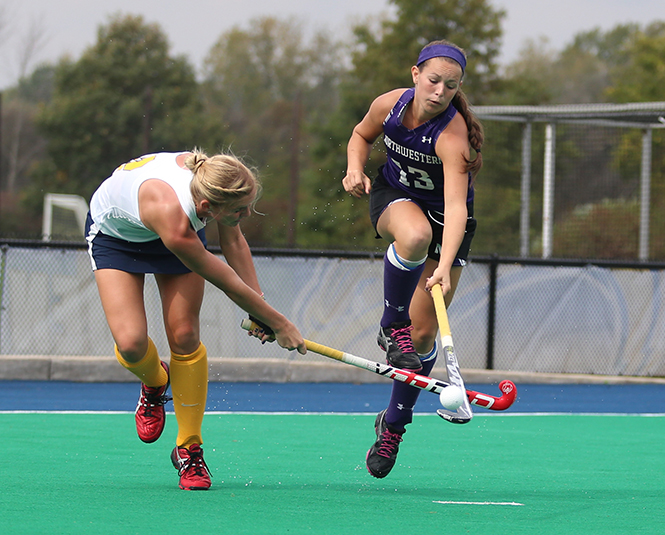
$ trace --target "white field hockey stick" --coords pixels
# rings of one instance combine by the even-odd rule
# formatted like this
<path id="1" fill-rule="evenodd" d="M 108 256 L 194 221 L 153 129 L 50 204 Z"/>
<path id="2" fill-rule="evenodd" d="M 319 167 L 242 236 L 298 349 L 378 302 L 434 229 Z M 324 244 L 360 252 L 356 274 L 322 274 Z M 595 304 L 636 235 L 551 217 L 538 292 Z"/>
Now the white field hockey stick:
<path id="1" fill-rule="evenodd" d="M 432 297 L 434 301 L 435 311 L 439 327 L 439 332 L 441 343 L 445 357 L 447 371 L 450 383 L 465 391 L 466 390 L 455 352 L 444 298 L 441 286 L 436 283 L 431 289 Z M 468 399 L 465 398 L 462 404 L 454 411 L 444 408 L 437 410 L 437 414 L 443 418 L 451 422 L 460 424 L 467 423 L 472 419 L 473 413 Z"/>
<path id="2" fill-rule="evenodd" d="M 438 395 L 442 390 L 451 384 L 446 382 L 426 376 L 420 375 L 412 371 L 397 368 L 337 350 L 305 339 L 307 349 L 313 352 L 330 358 L 386 377 Z M 493 410 L 501 411 L 510 407 L 515 400 L 516 392 L 514 384 L 509 381 L 503 381 L 499 386 L 503 393 L 500 397 L 496 397 L 469 390 L 466 391 L 467 398 L 473 404 Z M 255 334 L 264 331 L 260 326 L 248 319 L 244 319 L 241 324 L 242 328 Z M 504 383 L 509 383 L 509 388 L 504 389 Z"/>

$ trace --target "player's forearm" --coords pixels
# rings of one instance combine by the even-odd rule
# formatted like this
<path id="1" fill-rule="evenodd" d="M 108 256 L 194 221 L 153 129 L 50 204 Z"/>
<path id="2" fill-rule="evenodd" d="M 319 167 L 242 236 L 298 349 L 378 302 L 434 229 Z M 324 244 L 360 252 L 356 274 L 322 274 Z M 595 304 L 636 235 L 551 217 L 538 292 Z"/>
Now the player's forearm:
<path id="1" fill-rule="evenodd" d="M 278 332 L 289 323 L 286 317 L 274 309 L 263 300 L 259 292 L 246 283 L 230 265 L 206 250 L 204 257 L 195 260 L 186 257 L 181 259 L 187 266 L 226 294 L 233 302 L 246 312 L 271 327 L 274 331 Z"/>
<path id="2" fill-rule="evenodd" d="M 440 257 L 439 266 L 444 267 L 449 270 L 452 266 L 464 238 L 468 213 L 465 205 L 458 207 L 446 207 L 444 219 L 444 225 L 442 247 Z"/>
<path id="3" fill-rule="evenodd" d="M 261 291 L 257 275 L 250 248 L 242 233 L 238 232 L 233 238 L 223 240 L 220 233 L 220 246 L 228 264 L 240 277 L 246 284 L 260 294 Z"/>
<path id="4" fill-rule="evenodd" d="M 351 171 L 363 171 L 371 153 L 372 145 L 366 139 L 361 136 L 354 130 L 350 139 L 347 145 L 347 173 Z"/>

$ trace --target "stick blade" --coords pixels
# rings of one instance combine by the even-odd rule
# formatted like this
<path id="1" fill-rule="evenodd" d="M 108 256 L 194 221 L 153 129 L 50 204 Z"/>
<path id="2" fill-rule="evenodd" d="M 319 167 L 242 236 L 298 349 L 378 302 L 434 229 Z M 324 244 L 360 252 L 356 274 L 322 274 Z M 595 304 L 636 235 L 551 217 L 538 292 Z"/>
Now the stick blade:
<path id="1" fill-rule="evenodd" d="M 473 413 L 471 410 L 467 410 L 465 405 L 461 405 L 456 411 L 451 411 L 447 409 L 438 409 L 437 414 L 442 418 L 449 422 L 459 424 L 465 424 L 471 421 L 473 417 Z"/>
<path id="2" fill-rule="evenodd" d="M 456 386 L 466 393 L 466 387 L 460 372 L 457 358 L 452 344 L 452 340 L 449 335 L 446 340 L 442 338 L 443 350 L 446 360 L 446 365 L 448 376 L 450 383 Z M 473 418 L 473 412 L 467 396 L 465 393 L 463 403 L 455 412 L 444 408 L 436 411 L 439 416 L 452 423 L 467 423 Z"/>

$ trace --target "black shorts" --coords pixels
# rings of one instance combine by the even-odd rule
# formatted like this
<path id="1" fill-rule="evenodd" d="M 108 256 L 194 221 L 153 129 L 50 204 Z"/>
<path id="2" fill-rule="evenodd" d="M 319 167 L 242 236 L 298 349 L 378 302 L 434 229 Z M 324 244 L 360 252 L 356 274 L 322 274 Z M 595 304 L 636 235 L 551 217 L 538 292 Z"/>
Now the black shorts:
<path id="1" fill-rule="evenodd" d="M 131 273 L 182 274 L 191 272 L 163 243 L 160 238 L 146 242 L 132 242 L 120 239 L 104 234 L 99 230 L 95 233 L 91 231 L 92 219 L 89 213 L 86 222 L 85 236 L 88 242 L 88 252 L 90 256 L 93 270 L 102 269 L 115 269 Z M 204 246 L 208 246 L 204 228 L 197 233 Z"/>
<path id="2" fill-rule="evenodd" d="M 378 176 L 374 179 L 370 195 L 370 218 L 375 231 L 380 216 L 389 205 L 395 202 L 413 202 L 419 206 L 429 221 L 432 229 L 432 239 L 428 251 L 428 258 L 438 261 L 440 257 L 441 244 L 443 235 L 443 213 L 431 210 L 425 206 L 421 200 L 410 196 L 407 192 L 394 188 L 387 184 L 380 168 Z M 467 203 L 468 216 L 464 238 L 457 253 L 453 266 L 464 266 L 467 262 L 471 244 L 478 223 L 473 216 L 473 201 Z M 381 238 L 377 231 L 377 239 Z"/>

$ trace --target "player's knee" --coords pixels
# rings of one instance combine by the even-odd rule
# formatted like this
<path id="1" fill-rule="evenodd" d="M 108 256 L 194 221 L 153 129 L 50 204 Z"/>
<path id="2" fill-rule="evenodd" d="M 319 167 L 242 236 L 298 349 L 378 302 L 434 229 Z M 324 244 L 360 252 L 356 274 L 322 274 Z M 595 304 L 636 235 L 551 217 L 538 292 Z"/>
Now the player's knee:
<path id="1" fill-rule="evenodd" d="M 402 251 L 401 255 L 406 257 L 410 260 L 416 260 L 421 258 L 426 255 L 432 239 L 432 234 L 430 226 L 414 225 L 401 235 L 398 240 L 397 248 Z"/>
<path id="2" fill-rule="evenodd" d="M 199 330 L 194 325 L 186 323 L 182 323 L 171 330 L 171 335 L 169 341 L 172 352 L 179 354 L 189 354 L 193 352 L 198 348 L 200 341 Z"/>
<path id="3" fill-rule="evenodd" d="M 116 338 L 116 345 L 117 351 L 125 361 L 132 363 L 139 362 L 146 354 L 148 350 L 148 338 L 137 336 L 133 336 L 129 333 Z"/>

